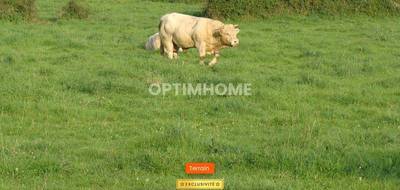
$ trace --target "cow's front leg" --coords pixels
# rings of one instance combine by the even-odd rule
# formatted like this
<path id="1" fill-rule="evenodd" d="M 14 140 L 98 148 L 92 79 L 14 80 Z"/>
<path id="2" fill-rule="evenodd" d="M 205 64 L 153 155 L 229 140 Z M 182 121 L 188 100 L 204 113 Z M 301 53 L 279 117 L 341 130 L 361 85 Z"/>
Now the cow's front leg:
<path id="1" fill-rule="evenodd" d="M 210 68 L 211 67 L 218 63 L 218 59 L 220 55 L 219 52 L 220 51 L 214 51 L 213 55 L 214 53 L 214 58 L 212 60 L 209 64 Z"/>
<path id="2" fill-rule="evenodd" d="M 203 65 L 204 65 L 204 63 L 206 56 L 206 44 L 204 43 L 200 43 L 196 45 L 199 53 L 200 59 L 200 64 Z"/>

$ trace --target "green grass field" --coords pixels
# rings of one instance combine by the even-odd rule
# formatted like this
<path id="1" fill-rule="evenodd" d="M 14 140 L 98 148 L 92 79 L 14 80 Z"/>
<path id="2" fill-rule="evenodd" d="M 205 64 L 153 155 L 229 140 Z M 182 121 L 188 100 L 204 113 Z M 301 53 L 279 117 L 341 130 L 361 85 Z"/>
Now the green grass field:
<path id="1" fill-rule="evenodd" d="M 198 56 L 194 50 L 180 56 L 179 61 L 170 61 L 160 56 L 158 52 L 147 52 L 142 48 L 148 37 L 157 31 L 159 16 L 172 11 L 193 14 L 200 12 L 200 5 L 126 0 L 88 0 L 92 15 L 88 20 L 54 20 L 65 1 L 38 0 L 39 22 L 32 23 L 0 21 L 0 189 L 143 189 L 156 190 L 175 189 L 175 180 L 181 178 L 206 178 L 225 179 L 226 190 L 305 189 L 399 189 L 400 183 L 400 18 L 355 16 L 351 17 L 275 17 L 265 20 L 229 21 L 241 25 L 241 44 L 238 48 L 223 50 L 219 65 L 212 69 L 198 64 Z M 172 93 L 165 96 L 152 96 L 148 91 L 149 84 L 156 81 L 167 83 L 251 83 L 253 96 L 176 96 Z M 184 163 L 198 161 L 216 162 L 215 176 L 189 176 L 184 173 Z"/>

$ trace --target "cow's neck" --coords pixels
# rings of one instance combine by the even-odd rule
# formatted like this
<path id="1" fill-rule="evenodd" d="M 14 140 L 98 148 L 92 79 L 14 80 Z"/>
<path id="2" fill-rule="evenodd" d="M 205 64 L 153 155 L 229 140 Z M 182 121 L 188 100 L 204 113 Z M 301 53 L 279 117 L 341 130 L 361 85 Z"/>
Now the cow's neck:
<path id="1" fill-rule="evenodd" d="M 210 47 L 212 47 L 212 50 L 216 50 L 227 47 L 226 44 L 225 46 L 221 38 L 222 37 L 213 37 L 209 43 L 210 43 Z"/>

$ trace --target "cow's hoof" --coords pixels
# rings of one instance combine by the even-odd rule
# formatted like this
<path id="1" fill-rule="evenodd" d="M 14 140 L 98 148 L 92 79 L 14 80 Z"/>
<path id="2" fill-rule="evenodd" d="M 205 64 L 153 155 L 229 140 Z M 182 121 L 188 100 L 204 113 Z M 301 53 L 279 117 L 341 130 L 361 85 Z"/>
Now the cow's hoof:
<path id="1" fill-rule="evenodd" d="M 208 65 L 211 67 L 217 64 L 217 62 L 210 62 Z"/>

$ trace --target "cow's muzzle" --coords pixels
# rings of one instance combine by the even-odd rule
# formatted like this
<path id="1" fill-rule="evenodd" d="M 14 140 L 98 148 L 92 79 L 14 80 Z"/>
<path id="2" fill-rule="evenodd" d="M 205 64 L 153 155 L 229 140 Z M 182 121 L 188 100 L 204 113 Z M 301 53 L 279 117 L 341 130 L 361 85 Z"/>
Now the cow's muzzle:
<path id="1" fill-rule="evenodd" d="M 231 42 L 231 47 L 237 47 L 239 44 L 239 40 L 236 40 Z"/>

